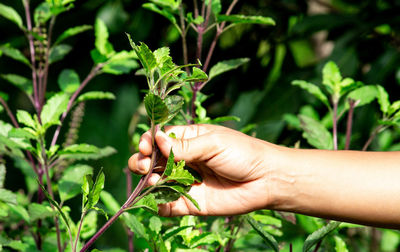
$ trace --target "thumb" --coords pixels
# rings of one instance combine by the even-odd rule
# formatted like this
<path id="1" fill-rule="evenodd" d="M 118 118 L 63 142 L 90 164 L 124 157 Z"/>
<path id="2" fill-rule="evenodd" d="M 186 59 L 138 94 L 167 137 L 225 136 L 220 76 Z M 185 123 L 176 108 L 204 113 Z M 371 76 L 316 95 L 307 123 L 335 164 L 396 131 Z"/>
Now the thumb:
<path id="1" fill-rule="evenodd" d="M 155 138 L 158 146 L 162 154 L 166 157 L 168 157 L 171 149 L 171 147 L 175 157 L 175 161 L 181 160 L 185 160 L 185 162 L 194 162 L 203 161 L 209 159 L 214 156 L 218 151 L 218 145 L 215 140 L 216 138 L 205 135 L 184 139 L 175 139 L 168 136 L 162 131 L 158 131 Z"/>

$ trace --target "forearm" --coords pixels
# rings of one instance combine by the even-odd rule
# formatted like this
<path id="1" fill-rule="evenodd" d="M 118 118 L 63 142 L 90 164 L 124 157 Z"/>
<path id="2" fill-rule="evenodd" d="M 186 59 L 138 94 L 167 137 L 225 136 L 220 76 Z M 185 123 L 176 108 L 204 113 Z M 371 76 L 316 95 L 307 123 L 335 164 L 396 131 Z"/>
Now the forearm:
<path id="1" fill-rule="evenodd" d="M 395 228 L 400 228 L 400 152 L 374 152 L 340 151 L 308 150 L 294 149 L 278 147 L 281 154 L 270 171 L 269 180 L 271 182 L 272 208 L 279 210 L 295 212 L 315 216 L 363 224 Z"/>

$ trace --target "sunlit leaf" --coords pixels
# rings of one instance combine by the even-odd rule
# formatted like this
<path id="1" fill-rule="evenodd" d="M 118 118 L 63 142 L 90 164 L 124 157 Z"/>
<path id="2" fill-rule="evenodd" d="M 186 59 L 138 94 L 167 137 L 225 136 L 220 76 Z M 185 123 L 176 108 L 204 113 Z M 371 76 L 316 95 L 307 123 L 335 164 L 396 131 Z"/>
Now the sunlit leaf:
<path id="1" fill-rule="evenodd" d="M 0 188 L 0 201 L 7 203 L 13 204 L 17 204 L 17 198 L 16 193 L 15 195 L 12 191 L 2 188 Z"/>
<path id="2" fill-rule="evenodd" d="M 95 100 L 106 99 L 113 100 L 115 99 L 115 95 L 114 94 L 109 92 L 95 91 L 90 91 L 83 94 L 78 97 L 77 102 L 80 102 L 90 100 Z"/>
<path id="3" fill-rule="evenodd" d="M 147 45 L 141 42 L 139 46 L 134 43 L 129 34 L 127 34 L 128 38 L 130 42 L 131 46 L 136 53 L 144 69 L 149 73 L 151 73 L 157 65 L 157 61 L 153 53 L 148 47 Z"/>
<path id="4" fill-rule="evenodd" d="M 272 25 L 275 25 L 275 21 L 271 18 L 270 17 L 256 16 L 235 15 L 234 15 L 218 15 L 217 19 L 219 23 L 220 22 L 224 22 L 225 21 L 234 23 L 239 24 L 239 23 L 252 24 Z"/>
<path id="5" fill-rule="evenodd" d="M 47 206 L 43 204 L 33 203 L 31 203 L 28 207 L 28 212 L 30 217 L 30 221 L 33 222 L 40 219 L 45 219 L 45 218 L 54 216 L 55 213 L 50 206 Z"/>
<path id="6" fill-rule="evenodd" d="M 23 24 L 21 16 L 11 7 L 0 3 L 0 15 L 9 20 L 13 22 L 18 25 L 18 27 L 22 29 L 23 28 Z"/>
<path id="7" fill-rule="evenodd" d="M 185 166 L 185 162 L 182 160 L 177 163 L 172 170 L 171 174 L 166 178 L 166 180 L 170 181 L 175 181 L 184 185 L 190 185 L 194 183 L 194 178 L 189 171 L 188 171 L 184 168 Z"/>
<path id="8" fill-rule="evenodd" d="M 55 44 L 57 44 L 66 39 L 70 37 L 74 36 L 78 34 L 86 31 L 92 29 L 92 26 L 90 25 L 80 25 L 82 26 L 78 26 L 70 28 L 66 30 L 56 39 Z"/>
<path id="9" fill-rule="evenodd" d="M 274 251 L 279 251 L 279 247 L 278 243 L 275 238 L 263 229 L 257 221 L 256 221 L 251 217 L 248 215 L 245 217 L 247 221 L 253 228 L 264 240 Z"/>
<path id="10" fill-rule="evenodd" d="M 64 92 L 69 93 L 73 93 L 78 89 L 80 85 L 80 81 L 79 76 L 74 70 L 70 69 L 64 69 L 60 74 L 58 78 L 58 82 L 60 89 Z"/>
<path id="11" fill-rule="evenodd" d="M 331 133 L 318 121 L 307 116 L 303 115 L 299 115 L 298 117 L 299 117 L 301 124 L 300 126 L 303 130 L 303 137 L 307 140 L 309 144 L 319 149 L 324 149 L 329 150 L 333 149 L 333 141 Z"/>
<path id="12" fill-rule="evenodd" d="M 82 239 L 86 239 L 90 237 L 96 233 L 97 229 L 97 217 L 98 215 L 96 211 L 90 211 L 85 217 L 83 220 L 82 225 L 80 236 Z"/>
<path id="13" fill-rule="evenodd" d="M 248 62 L 249 62 L 250 59 L 248 58 L 239 58 L 237 59 L 227 60 L 218 62 L 218 63 L 211 68 L 209 74 L 209 80 L 210 80 L 219 75 L 225 72 L 230 71 L 236 69 L 242 65 Z"/>
<path id="14" fill-rule="evenodd" d="M 176 19 L 173 14 L 168 11 L 165 9 L 161 9 L 156 5 L 152 3 L 146 3 L 141 6 L 144 8 L 150 10 L 159 14 L 163 16 L 168 19 L 171 23 L 175 24 L 177 23 Z"/>
<path id="15" fill-rule="evenodd" d="M 154 195 L 152 194 L 148 194 L 150 195 L 147 195 L 138 201 L 135 205 L 135 207 L 140 207 L 144 208 L 148 210 L 154 214 L 157 214 L 158 212 L 158 208 L 156 200 Z"/>
<path id="16" fill-rule="evenodd" d="M 142 237 L 148 240 L 148 235 L 146 232 L 145 228 L 141 222 L 135 217 L 135 215 L 128 213 L 124 213 L 123 216 L 125 223 L 131 231 L 133 231 L 138 237 Z"/>
<path id="17" fill-rule="evenodd" d="M 107 64 L 103 67 L 101 71 L 105 73 L 116 75 L 126 74 L 131 72 L 133 69 L 137 69 L 139 66 L 139 65 L 136 60 L 128 59 L 122 59 L 120 60 L 115 60 Z"/>
<path id="18" fill-rule="evenodd" d="M 376 85 L 377 91 L 378 91 L 377 95 L 377 99 L 380 106 L 381 111 L 385 114 L 388 113 L 390 106 L 389 96 L 385 89 L 380 85 Z"/>
<path id="19" fill-rule="evenodd" d="M 301 80 L 294 80 L 293 82 L 292 80 L 292 85 L 294 85 L 298 86 L 307 91 L 311 94 L 313 95 L 328 107 L 330 107 L 329 101 L 326 95 L 322 92 L 320 88 L 314 84 Z"/>
<path id="20" fill-rule="evenodd" d="M 3 54 L 13 59 L 23 63 L 29 66 L 29 67 L 31 66 L 30 62 L 22 53 L 22 52 L 15 48 L 11 47 L 12 46 L 5 44 L 7 45 L 1 45 L 0 48 Z"/>
<path id="21" fill-rule="evenodd" d="M 347 96 L 347 98 L 356 101 L 356 105 L 357 107 L 362 106 L 368 104 L 374 100 L 377 96 L 377 89 L 375 86 L 371 85 L 367 85 L 356 89 L 350 92 Z M 347 102 L 346 105 L 347 108 L 349 106 Z"/>
<path id="22" fill-rule="evenodd" d="M 69 99 L 68 95 L 64 93 L 60 93 L 53 95 L 46 103 L 43 107 L 42 111 L 41 112 L 41 117 L 42 125 L 46 128 L 51 126 L 52 125 L 58 124 L 60 123 L 59 119 L 61 115 L 64 111 L 66 111 Z"/>
<path id="23" fill-rule="evenodd" d="M 173 96 L 167 96 L 164 102 L 168 109 L 168 114 L 169 112 L 167 119 L 162 123 L 165 123 L 169 121 L 175 117 L 178 114 L 182 107 L 184 103 L 183 99 L 181 96 L 175 95 L 171 95 Z"/>
<path id="24" fill-rule="evenodd" d="M 346 244 L 342 238 L 338 236 L 335 235 L 334 237 L 335 245 L 335 251 L 338 252 L 348 252 L 348 250 Z"/>
<path id="25" fill-rule="evenodd" d="M 168 119 L 169 115 L 169 110 L 165 102 L 158 96 L 154 94 L 150 93 L 149 93 L 145 96 L 144 101 L 146 111 L 150 119 L 151 120 L 156 124 L 162 123 Z"/>
<path id="26" fill-rule="evenodd" d="M 36 124 L 34 120 L 30 114 L 26 111 L 22 110 L 18 110 L 16 116 L 17 116 L 17 120 L 18 122 L 27 126 L 35 129 L 36 128 Z"/>
<path id="27" fill-rule="evenodd" d="M 81 188 L 83 183 L 84 177 L 89 174 L 93 174 L 93 168 L 89 166 L 80 164 L 79 164 L 68 168 L 68 169 L 64 171 L 63 175 L 59 181 L 58 182 L 58 188 L 61 200 L 64 201 L 68 200 L 76 196 L 81 192 Z"/>
<path id="28" fill-rule="evenodd" d="M 113 154 L 117 152 L 116 151 L 115 149 L 109 146 L 103 148 L 99 148 L 93 145 L 83 144 L 76 144 L 68 146 L 62 150 L 59 151 L 60 158 L 67 159 L 84 160 L 95 159 L 99 159 Z"/>
<path id="29" fill-rule="evenodd" d="M 105 176 L 101 169 L 97 176 L 92 188 L 90 190 L 88 197 L 87 205 L 85 207 L 87 210 L 90 209 L 96 205 L 100 198 L 100 194 L 103 188 L 104 188 Z"/>
<path id="30" fill-rule="evenodd" d="M 109 55 L 114 51 L 111 45 L 108 41 L 108 37 L 109 35 L 108 30 L 105 24 L 101 19 L 97 18 L 95 24 L 95 45 L 96 49 L 101 53 L 99 54 L 107 56 Z"/>
<path id="31" fill-rule="evenodd" d="M 340 90 L 339 86 L 342 80 L 342 77 L 340 71 L 338 67 L 333 61 L 328 61 L 330 62 L 326 63 L 324 67 L 322 72 L 323 74 L 323 83 L 331 94 L 338 94 Z"/>
<path id="32" fill-rule="evenodd" d="M 330 221 L 329 224 L 326 225 L 309 235 L 305 241 L 303 247 L 303 252 L 307 252 L 310 251 L 311 248 L 333 231 L 340 225 L 340 222 L 334 221 Z"/>

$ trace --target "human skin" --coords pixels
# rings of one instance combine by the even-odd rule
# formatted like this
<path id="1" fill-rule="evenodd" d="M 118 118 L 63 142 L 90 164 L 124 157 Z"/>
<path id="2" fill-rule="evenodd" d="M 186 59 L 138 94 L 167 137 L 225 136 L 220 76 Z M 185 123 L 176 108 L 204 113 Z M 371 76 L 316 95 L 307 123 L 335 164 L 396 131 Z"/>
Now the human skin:
<path id="1" fill-rule="evenodd" d="M 190 125 L 165 127 L 165 132 L 157 131 L 155 141 L 164 157 L 168 157 L 171 147 L 175 155 L 175 161 L 185 160 L 186 164 L 199 172 L 204 182 L 193 185 L 189 193 L 200 205 L 200 211 L 188 200 L 183 197 L 174 202 L 160 205 L 159 214 L 163 216 L 198 215 L 232 215 L 241 214 L 260 209 L 268 209 L 285 211 L 368 225 L 391 228 L 400 228 L 400 152 L 380 152 L 338 151 L 307 149 L 293 149 L 272 144 L 225 127 L 212 125 Z M 129 169 L 138 174 L 147 174 L 150 166 L 150 157 L 152 150 L 150 133 L 146 132 L 142 137 L 139 146 L 139 153 L 134 154 L 129 160 Z M 154 172 L 149 181 L 150 185 L 156 183 L 160 175 Z M 171 132 L 175 133 L 176 139 L 166 136 Z"/>

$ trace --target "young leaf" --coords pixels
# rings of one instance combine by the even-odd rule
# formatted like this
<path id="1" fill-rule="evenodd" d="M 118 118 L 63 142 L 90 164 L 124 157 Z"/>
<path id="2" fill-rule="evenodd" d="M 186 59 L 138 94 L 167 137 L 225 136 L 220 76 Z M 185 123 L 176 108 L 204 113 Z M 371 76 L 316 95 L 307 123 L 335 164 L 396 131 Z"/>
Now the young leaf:
<path id="1" fill-rule="evenodd" d="M 264 240 L 274 251 L 279 251 L 279 247 L 278 243 L 273 236 L 266 232 L 253 218 L 248 215 L 245 216 L 246 220 L 253 228 Z"/>
<path id="2" fill-rule="evenodd" d="M 34 129 L 36 128 L 36 124 L 34 120 L 30 114 L 26 111 L 22 110 L 17 110 L 17 114 L 16 114 L 18 122 Z"/>
<path id="3" fill-rule="evenodd" d="M 357 107 L 362 106 L 368 104 L 374 100 L 377 96 L 377 89 L 375 86 L 371 85 L 367 85 L 356 89 L 352 91 L 347 95 L 347 99 L 351 99 L 356 101 L 357 102 L 356 105 Z M 348 103 L 346 103 L 346 107 L 348 108 L 349 107 Z"/>
<path id="4" fill-rule="evenodd" d="M 158 96 L 154 94 L 150 93 L 149 93 L 145 96 L 144 101 L 146 111 L 151 121 L 152 120 L 155 124 L 159 124 L 162 123 L 168 119 L 169 115 L 169 110 L 167 106 L 163 100 Z"/>
<path id="5" fill-rule="evenodd" d="M 270 17 L 256 16 L 235 15 L 218 15 L 217 19 L 219 23 L 220 22 L 231 22 L 237 24 L 245 23 L 246 24 L 252 24 L 271 25 L 275 25 L 275 21 L 271 18 Z"/>
<path id="6" fill-rule="evenodd" d="M 29 95 L 31 95 L 33 91 L 32 85 L 32 81 L 22 76 L 14 74 L 2 74 L 1 77 L 17 87 Z"/>
<path id="7" fill-rule="evenodd" d="M 189 247 L 194 248 L 205 245 L 210 245 L 219 241 L 216 234 L 208 232 L 204 232 L 199 235 L 194 237 L 190 242 L 191 243 Z"/>
<path id="8" fill-rule="evenodd" d="M 172 172 L 175 165 L 174 158 L 174 154 L 171 148 L 170 152 L 163 175 L 168 176 L 170 176 Z"/>
<path id="9" fill-rule="evenodd" d="M 106 191 L 103 190 L 100 194 L 100 198 L 103 204 L 104 204 L 107 209 L 109 213 L 114 214 L 120 209 L 120 205 L 119 204 L 111 194 Z"/>
<path id="10" fill-rule="evenodd" d="M 217 16 L 221 11 L 222 7 L 221 2 L 220 0 L 211 0 L 211 9 L 214 14 L 215 15 Z M 205 4 L 208 6 L 209 4 L 209 0 L 205 0 Z"/>
<path id="11" fill-rule="evenodd" d="M 55 214 L 51 208 L 51 207 L 41 204 L 35 203 L 31 203 L 28 207 L 28 211 L 30 218 L 30 220 L 32 223 L 37 220 L 41 219 L 45 219 L 45 218 L 54 216 L 54 214 Z"/>
<path id="12" fill-rule="evenodd" d="M 140 207 L 144 208 L 148 210 L 154 214 L 157 214 L 158 212 L 158 208 L 156 200 L 154 194 L 148 194 L 137 202 L 134 206 L 136 207 Z"/>
<path id="13" fill-rule="evenodd" d="M 168 185 L 167 187 L 181 194 L 181 196 L 183 196 L 190 200 L 193 204 L 198 210 L 201 210 L 199 205 L 197 201 L 186 192 L 188 191 L 187 187 L 183 187 L 180 185 Z M 163 188 L 165 186 L 160 186 L 160 188 Z"/>
<path id="14" fill-rule="evenodd" d="M 60 74 L 58 78 L 58 83 L 60 88 L 63 92 L 71 94 L 72 93 L 73 93 L 79 88 L 80 84 L 80 80 L 78 75 L 74 70 L 70 69 L 64 69 Z"/>
<path id="15" fill-rule="evenodd" d="M 46 128 L 56 124 L 59 124 L 59 118 L 64 111 L 66 111 L 68 103 L 69 98 L 67 94 L 63 93 L 59 93 L 54 95 L 48 100 L 44 106 L 42 111 L 41 114 L 42 125 Z"/>
<path id="16" fill-rule="evenodd" d="M 57 44 L 64 40 L 68 38 L 76 35 L 85 31 L 92 29 L 92 26 L 90 25 L 81 25 L 83 26 L 78 26 L 70 28 L 63 32 L 57 39 L 54 44 Z"/>
<path id="17" fill-rule="evenodd" d="M 115 60 L 107 64 L 103 67 L 101 71 L 104 73 L 106 73 L 116 75 L 126 74 L 139 67 L 139 65 L 136 60 L 128 59 L 122 59 L 120 60 Z"/>
<path id="18" fill-rule="evenodd" d="M 83 94 L 78 97 L 77 102 L 81 102 L 89 100 L 95 100 L 106 99 L 113 100 L 115 99 L 115 95 L 114 94 L 109 92 L 95 91 L 90 91 Z"/>
<path id="19" fill-rule="evenodd" d="M 162 227 L 162 223 L 160 219 L 156 216 L 152 216 L 149 221 L 149 226 L 150 230 L 151 230 L 155 233 L 157 234 L 160 233 Z"/>
<path id="20" fill-rule="evenodd" d="M 52 48 L 51 48 L 49 56 L 49 64 L 51 64 L 61 60 L 72 50 L 72 46 L 65 44 L 60 44 L 58 45 L 57 45 Z"/>
<path id="21" fill-rule="evenodd" d="M 97 220 L 98 215 L 96 211 L 90 211 L 85 217 L 83 220 L 82 227 L 81 231 L 80 236 L 82 239 L 86 239 L 94 235 L 97 230 Z"/>
<path id="22" fill-rule="evenodd" d="M 320 122 L 315 120 L 310 117 L 303 115 L 298 115 L 299 119 L 301 123 L 301 125 L 300 125 L 304 132 L 303 133 L 303 137 L 307 140 L 309 144 L 319 149 L 325 149 L 329 150 L 333 149 L 333 142 L 331 134 Z"/>
<path id="23" fill-rule="evenodd" d="M 185 80 L 183 81 L 190 82 L 200 82 L 207 81 L 208 77 L 206 73 L 205 73 L 200 69 L 197 67 L 193 67 L 192 70 L 192 74 L 183 79 Z"/>
<path id="24" fill-rule="evenodd" d="M 89 174 L 93 174 L 93 168 L 89 166 L 80 164 L 78 164 L 68 168 L 63 174 L 61 178 L 58 183 L 58 188 L 60 196 L 61 201 L 65 202 L 65 201 L 70 199 L 74 197 L 80 193 L 81 192 L 81 188 L 83 184 L 84 177 Z"/>
<path id="25" fill-rule="evenodd" d="M 318 99 L 324 104 L 328 107 L 330 107 L 329 101 L 327 97 L 321 90 L 319 87 L 311 83 L 301 80 L 294 80 L 293 82 L 292 80 L 292 85 L 298 86 L 307 91 Z"/>
<path id="26" fill-rule="evenodd" d="M 115 149 L 109 146 L 107 146 L 103 148 L 97 148 L 96 146 L 85 144 L 75 144 L 73 145 L 67 146 L 67 147 L 60 151 L 59 152 L 60 158 L 67 159 L 84 160 L 95 159 L 99 159 L 113 154 L 117 152 L 116 151 Z"/>
<path id="27" fill-rule="evenodd" d="M 105 176 L 101 169 L 97 176 L 93 186 L 90 191 L 88 197 L 87 206 L 86 204 L 85 209 L 90 209 L 96 205 L 100 197 L 100 194 L 103 188 L 104 188 Z"/>
<path id="28" fill-rule="evenodd" d="M 340 84 L 342 80 L 342 77 L 340 71 L 338 67 L 333 61 L 328 61 L 330 62 L 326 63 L 323 69 L 323 83 L 327 88 L 328 91 L 332 94 L 339 94 L 340 88 Z"/>
<path id="29" fill-rule="evenodd" d="M 4 53 L 3 54 L 13 59 L 23 63 L 29 66 L 30 67 L 31 65 L 29 60 L 17 49 L 10 46 L 10 45 L 7 44 L 5 45 L 0 46 L 0 50 Z"/>
<path id="30" fill-rule="evenodd" d="M 376 85 L 377 91 L 378 92 L 377 95 L 378 102 L 380 106 L 380 108 L 383 113 L 383 114 L 387 114 L 389 110 L 390 106 L 390 103 L 388 94 L 384 88 L 380 85 Z"/>
<path id="31" fill-rule="evenodd" d="M 340 222 L 334 221 L 330 221 L 329 224 L 326 225 L 309 235 L 305 241 L 303 247 L 303 252 L 307 252 L 316 244 L 330 233 L 336 229 L 340 224 Z"/>
<path id="32" fill-rule="evenodd" d="M 211 68 L 209 72 L 209 81 L 215 77 L 225 72 L 230 71 L 236 69 L 242 65 L 248 62 L 249 62 L 250 59 L 248 58 L 240 58 L 236 59 L 228 60 L 218 62 L 218 63 Z"/>
<path id="33" fill-rule="evenodd" d="M 0 3 L 0 15 L 7 19 L 8 19 L 18 25 L 19 28 L 23 29 L 23 23 L 20 15 L 11 7 Z"/>
<path id="34" fill-rule="evenodd" d="M 2 188 L 0 188 L 0 203 L 1 201 L 3 202 L 16 205 L 17 203 L 17 198 L 16 193 L 15 195 L 12 191 Z"/>
<path id="35" fill-rule="evenodd" d="M 149 237 L 142 223 L 139 221 L 137 219 L 133 214 L 127 213 L 125 213 L 122 215 L 125 221 L 125 223 L 131 231 L 133 231 L 138 237 L 142 237 L 146 239 L 147 241 L 149 238 Z"/>
<path id="36" fill-rule="evenodd" d="M 167 96 L 164 102 L 168 109 L 168 114 L 169 112 L 168 118 L 162 123 L 166 123 L 172 119 L 178 114 L 182 107 L 184 103 L 183 99 L 181 96 L 175 95 L 171 95 L 173 96 Z"/>
<path id="37" fill-rule="evenodd" d="M 34 11 L 34 16 L 33 14 L 35 25 L 38 27 L 45 24 L 51 17 L 52 16 L 51 7 L 49 3 L 47 2 L 43 2 L 37 6 Z"/>
<path id="38" fill-rule="evenodd" d="M 36 139 L 37 137 L 37 135 L 35 131 L 30 128 L 26 127 L 24 128 L 14 128 L 9 131 L 8 136 L 8 137 L 13 138 L 20 138 L 28 140 L 32 139 Z"/>
<path id="39" fill-rule="evenodd" d="M 189 228 L 193 228 L 195 226 L 191 225 L 187 225 L 189 226 L 174 226 L 164 232 L 163 236 L 163 240 L 167 240 L 172 237 L 178 234 L 182 231 Z"/>
<path id="40" fill-rule="evenodd" d="M 95 46 L 96 48 L 100 53 L 102 55 L 108 56 L 114 52 L 114 51 L 111 45 L 108 41 L 108 37 L 109 35 L 108 30 L 105 24 L 101 19 L 97 18 L 95 24 Z"/>
<path id="41" fill-rule="evenodd" d="M 143 67 L 147 72 L 149 74 L 152 72 L 157 65 L 157 61 L 153 52 L 149 49 L 147 45 L 141 42 L 139 46 L 136 45 L 132 40 L 129 34 L 127 34 L 129 40 L 132 48 L 133 48 L 137 55 Z"/>
<path id="42" fill-rule="evenodd" d="M 185 162 L 185 161 L 181 160 L 183 161 L 179 161 L 174 167 L 171 173 L 166 179 L 168 181 L 175 181 L 181 184 L 186 185 L 188 186 L 193 184 L 194 182 L 194 178 L 191 174 L 190 172 L 185 169 L 184 170 Z"/>

